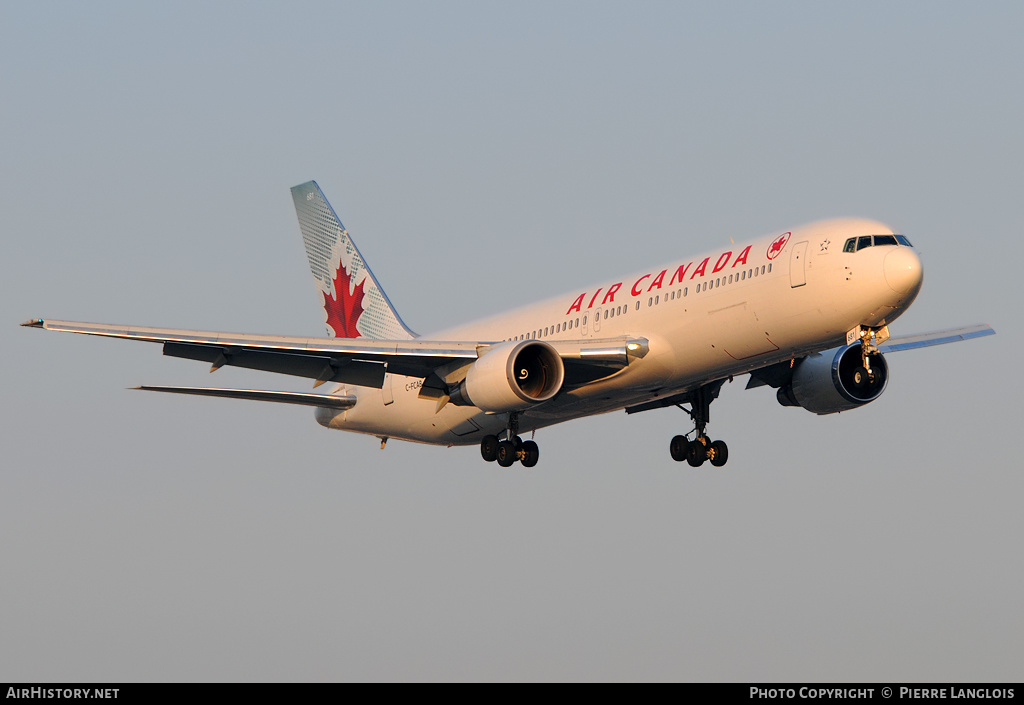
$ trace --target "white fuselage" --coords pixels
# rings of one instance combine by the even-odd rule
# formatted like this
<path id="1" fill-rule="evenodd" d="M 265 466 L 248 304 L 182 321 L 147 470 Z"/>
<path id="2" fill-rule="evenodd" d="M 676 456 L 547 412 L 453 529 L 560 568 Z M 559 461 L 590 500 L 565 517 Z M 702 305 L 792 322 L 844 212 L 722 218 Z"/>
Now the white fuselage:
<path id="1" fill-rule="evenodd" d="M 686 391 L 706 383 L 844 344 L 846 332 L 859 325 L 875 327 L 890 323 L 910 305 L 921 287 L 921 263 L 912 247 L 886 245 L 844 253 L 843 246 L 852 237 L 894 233 L 890 227 L 872 220 L 845 219 L 816 222 L 782 233 L 719 249 L 581 289 L 536 304 L 423 337 L 444 341 L 589 340 L 623 336 L 647 339 L 650 351 L 642 360 L 603 380 L 564 392 L 519 414 L 519 430 L 528 431 L 570 419 L 616 410 Z M 358 397 L 354 407 L 346 411 L 317 408 L 316 419 L 331 428 L 434 444 L 455 445 L 479 443 L 483 435 L 499 432 L 507 427 L 508 414 L 487 414 L 472 406 L 445 405 L 439 412 L 436 399 L 420 397 L 421 379 L 388 374 L 382 390 L 340 385 L 336 391 Z"/>

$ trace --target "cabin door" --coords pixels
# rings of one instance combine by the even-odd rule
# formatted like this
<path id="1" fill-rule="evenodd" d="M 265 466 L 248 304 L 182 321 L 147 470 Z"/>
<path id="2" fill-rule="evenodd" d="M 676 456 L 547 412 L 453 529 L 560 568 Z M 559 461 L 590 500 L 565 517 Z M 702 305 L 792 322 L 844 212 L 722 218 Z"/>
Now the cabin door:
<path id="1" fill-rule="evenodd" d="M 806 284 L 805 264 L 808 241 L 803 241 L 796 244 L 792 250 L 790 267 L 791 287 L 795 288 Z"/>

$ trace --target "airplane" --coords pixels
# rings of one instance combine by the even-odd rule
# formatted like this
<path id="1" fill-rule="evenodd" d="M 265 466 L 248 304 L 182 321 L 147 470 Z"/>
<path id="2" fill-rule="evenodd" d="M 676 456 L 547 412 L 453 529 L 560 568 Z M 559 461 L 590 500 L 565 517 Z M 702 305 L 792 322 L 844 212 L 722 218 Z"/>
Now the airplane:
<path id="1" fill-rule="evenodd" d="M 313 406 L 320 425 L 378 437 L 382 449 L 390 438 L 446 446 L 478 445 L 483 459 L 503 467 L 537 465 L 540 447 L 519 435 L 573 419 L 619 410 L 634 413 L 676 405 L 690 415 L 694 429 L 670 439 L 670 457 L 693 467 L 726 465 L 729 446 L 708 436 L 710 406 L 727 380 L 749 373 L 747 388 L 773 387 L 781 404 L 824 415 L 857 408 L 876 400 L 886 389 L 889 374 L 884 354 L 991 335 L 991 327 L 983 325 L 891 338 L 888 327 L 915 301 L 924 279 L 921 260 L 908 238 L 879 221 L 846 218 L 820 221 L 605 281 L 508 312 L 421 337 L 406 326 L 314 180 L 290 189 L 329 337 L 308 338 L 226 333 L 33 319 L 22 326 L 158 343 L 166 355 L 209 363 L 211 373 L 226 365 L 309 378 L 315 388 L 334 383 L 325 393 L 198 387 L 139 386 L 134 389 Z"/>

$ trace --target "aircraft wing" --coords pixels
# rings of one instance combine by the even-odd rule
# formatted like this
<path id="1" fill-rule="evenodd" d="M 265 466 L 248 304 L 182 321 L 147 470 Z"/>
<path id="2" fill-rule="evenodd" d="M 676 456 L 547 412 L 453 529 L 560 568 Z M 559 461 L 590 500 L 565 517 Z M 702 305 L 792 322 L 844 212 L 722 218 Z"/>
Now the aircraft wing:
<path id="1" fill-rule="evenodd" d="M 885 353 L 925 347 L 966 340 L 995 334 L 994 330 L 986 324 L 981 324 L 968 327 L 938 331 L 907 336 L 889 338 L 885 343 L 879 346 L 879 351 Z"/>
<path id="2" fill-rule="evenodd" d="M 211 364 L 211 372 L 226 365 L 315 379 L 317 385 L 330 381 L 368 387 L 382 388 L 386 372 L 413 377 L 445 377 L 453 371 L 471 364 L 490 347 L 504 341 L 373 340 L 362 338 L 309 338 L 200 331 L 33 319 L 22 326 L 163 344 L 163 355 L 203 361 Z M 543 341 L 557 351 L 566 366 L 567 380 L 574 379 L 582 383 L 611 374 L 647 354 L 647 340 L 623 337 L 619 338 Z"/>

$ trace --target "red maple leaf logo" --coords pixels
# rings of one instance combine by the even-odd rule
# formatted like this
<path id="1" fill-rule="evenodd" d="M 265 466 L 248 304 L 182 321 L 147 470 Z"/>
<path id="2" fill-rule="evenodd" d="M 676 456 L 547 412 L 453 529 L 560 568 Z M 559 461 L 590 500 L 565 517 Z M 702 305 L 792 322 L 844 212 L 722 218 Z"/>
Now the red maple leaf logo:
<path id="1" fill-rule="evenodd" d="M 780 254 L 787 243 L 791 233 L 787 232 L 770 244 L 766 254 L 769 260 L 773 259 Z"/>
<path id="2" fill-rule="evenodd" d="M 324 308 L 327 314 L 327 323 L 333 330 L 336 338 L 355 338 L 362 336 L 356 329 L 356 323 L 364 310 L 361 304 L 364 294 L 364 288 L 365 280 L 350 291 L 351 278 L 343 264 L 340 262 L 333 284 L 336 297 L 332 297 L 322 291 L 324 298 Z"/>

